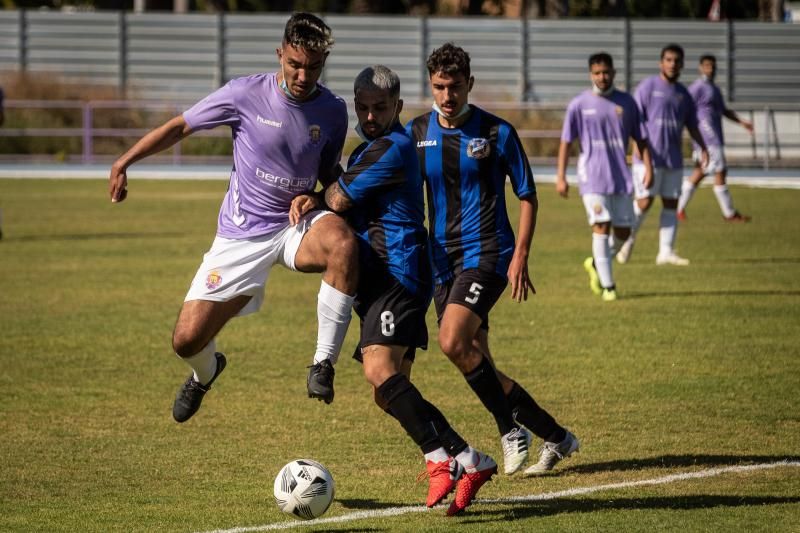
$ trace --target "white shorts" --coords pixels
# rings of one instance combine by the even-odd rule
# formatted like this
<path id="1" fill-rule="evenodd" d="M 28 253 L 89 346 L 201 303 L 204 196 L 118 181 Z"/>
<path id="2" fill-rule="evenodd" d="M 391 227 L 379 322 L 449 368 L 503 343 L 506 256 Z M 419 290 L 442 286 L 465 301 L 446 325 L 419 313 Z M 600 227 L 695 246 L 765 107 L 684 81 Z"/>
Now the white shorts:
<path id="1" fill-rule="evenodd" d="M 727 169 L 726 161 L 723 146 L 707 146 L 709 157 L 708 164 L 703 169 L 704 174 L 710 174 L 722 172 Z M 699 167 L 701 160 L 701 152 L 698 148 L 692 151 L 692 159 Z"/>
<path id="2" fill-rule="evenodd" d="M 184 301 L 203 300 L 224 302 L 241 295 L 248 295 L 253 297 L 237 315 L 242 316 L 258 311 L 263 303 L 265 286 L 272 266 L 276 263 L 295 271 L 295 257 L 304 236 L 315 222 L 324 216 L 332 214 L 328 211 L 312 211 L 304 216 L 297 225 L 287 227 L 268 235 L 246 239 L 231 239 L 217 236 L 206 254 L 192 282 Z"/>
<path id="3" fill-rule="evenodd" d="M 632 195 L 618 194 L 609 195 L 595 194 L 583 194 L 582 198 L 587 215 L 589 224 L 592 225 L 600 223 L 611 222 L 612 226 L 621 228 L 632 227 L 634 219 L 633 200 Z"/>
<path id="4" fill-rule="evenodd" d="M 683 175 L 682 169 L 675 169 L 664 167 L 654 167 L 652 184 L 650 188 L 646 189 L 643 184 L 643 180 L 645 172 L 645 165 L 641 163 L 635 163 L 632 167 L 632 173 L 634 189 L 634 196 L 636 199 L 651 198 L 657 196 L 669 199 L 676 199 L 680 197 Z"/>

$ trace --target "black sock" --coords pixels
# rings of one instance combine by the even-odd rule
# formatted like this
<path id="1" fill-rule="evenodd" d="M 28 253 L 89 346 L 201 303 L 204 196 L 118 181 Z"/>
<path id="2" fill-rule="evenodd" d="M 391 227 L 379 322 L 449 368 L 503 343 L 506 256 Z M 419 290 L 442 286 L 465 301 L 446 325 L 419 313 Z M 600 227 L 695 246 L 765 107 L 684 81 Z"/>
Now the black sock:
<path id="1" fill-rule="evenodd" d="M 454 457 L 466 449 L 468 445 L 464 439 L 452 428 L 444 416 L 436 406 L 425 400 L 425 401 L 432 416 L 432 420 L 439 437 L 439 441 L 451 457 Z"/>
<path id="2" fill-rule="evenodd" d="M 387 379 L 377 390 L 378 394 L 382 397 L 388 407 L 387 411 L 399 421 L 401 425 L 425 454 L 438 449 L 441 445 L 428 404 L 416 388 L 405 375 L 398 373 Z"/>
<path id="3" fill-rule="evenodd" d="M 508 396 L 508 401 L 511 406 L 515 420 L 524 425 L 540 438 L 550 442 L 562 442 L 566 436 L 566 430 L 558 424 L 552 416 L 539 406 L 528 392 L 515 382 Z"/>
<path id="4" fill-rule="evenodd" d="M 501 435 L 505 435 L 516 427 L 509 402 L 503 390 L 502 385 L 493 367 L 488 358 L 483 357 L 479 365 L 473 370 L 464 376 L 470 386 L 487 409 L 494 417 Z"/>

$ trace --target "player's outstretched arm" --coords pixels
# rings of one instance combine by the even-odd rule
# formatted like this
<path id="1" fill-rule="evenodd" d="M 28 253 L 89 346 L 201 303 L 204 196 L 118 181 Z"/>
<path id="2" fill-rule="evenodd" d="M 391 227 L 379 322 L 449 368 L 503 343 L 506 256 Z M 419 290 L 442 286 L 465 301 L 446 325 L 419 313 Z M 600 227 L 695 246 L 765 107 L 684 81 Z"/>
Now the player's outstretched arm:
<path id="1" fill-rule="evenodd" d="M 724 112 L 723 111 L 723 116 L 734 122 L 738 123 L 748 131 L 752 135 L 754 132 L 754 127 L 752 122 L 743 119 L 734 111 L 730 109 L 726 108 Z"/>
<path id="2" fill-rule="evenodd" d="M 560 143 L 557 162 L 556 190 L 561 197 L 566 198 L 568 197 L 569 186 L 566 177 L 566 172 L 569 156 L 569 143 L 562 140 Z"/>
<path id="3" fill-rule="evenodd" d="M 109 192 L 112 202 L 122 202 L 127 196 L 127 168 L 132 164 L 148 156 L 169 148 L 192 132 L 182 115 L 178 115 L 157 128 L 149 132 L 115 162 L 112 166 L 109 179 Z"/>
<path id="4" fill-rule="evenodd" d="M 530 196 L 520 199 L 520 217 L 515 250 L 507 273 L 512 290 L 511 298 L 519 302 L 527 300 L 529 289 L 532 294 L 537 294 L 529 274 L 528 261 L 532 240 L 535 230 L 538 211 L 538 200 L 536 196 Z"/>

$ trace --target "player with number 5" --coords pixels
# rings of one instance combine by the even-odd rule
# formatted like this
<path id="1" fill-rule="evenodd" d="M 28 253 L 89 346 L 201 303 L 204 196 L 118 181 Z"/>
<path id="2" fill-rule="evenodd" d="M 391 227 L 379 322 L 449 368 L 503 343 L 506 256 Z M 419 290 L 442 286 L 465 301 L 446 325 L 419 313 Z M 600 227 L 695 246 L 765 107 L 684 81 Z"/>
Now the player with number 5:
<path id="1" fill-rule="evenodd" d="M 473 85 L 469 55 L 460 47 L 447 43 L 432 53 L 427 62 L 431 90 L 434 100 L 433 111 L 416 118 L 406 127 L 416 144 L 421 173 L 426 181 L 435 284 L 434 301 L 439 322 L 439 342 L 442 350 L 459 369 L 471 387 L 494 417 L 500 433 L 506 475 L 520 470 L 528 459 L 531 431 L 544 440 L 539 462 L 524 471 L 527 476 L 551 470 L 557 462 L 579 449 L 579 441 L 535 402 L 525 389 L 494 366 L 488 343 L 488 314 L 510 281 L 512 298 L 519 303 L 536 291 L 529 275 L 527 263 L 535 227 L 538 207 L 535 184 L 525 151 L 514 128 L 507 122 L 468 103 L 468 95 Z M 506 176 L 510 177 L 512 189 L 522 204 L 516 242 L 506 209 L 505 196 Z"/>

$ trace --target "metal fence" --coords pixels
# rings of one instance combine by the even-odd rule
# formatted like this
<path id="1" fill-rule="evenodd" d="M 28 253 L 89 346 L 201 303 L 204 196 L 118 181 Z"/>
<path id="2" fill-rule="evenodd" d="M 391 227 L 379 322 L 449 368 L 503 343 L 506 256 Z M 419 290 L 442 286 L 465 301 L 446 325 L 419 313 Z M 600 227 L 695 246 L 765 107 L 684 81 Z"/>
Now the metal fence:
<path id="1" fill-rule="evenodd" d="M 97 139 L 126 138 L 132 142 L 160 123 L 152 122 L 161 113 L 159 120 L 179 113 L 191 104 L 151 101 L 103 101 L 9 100 L 6 104 L 10 113 L 31 110 L 70 110 L 80 116 L 80 124 L 73 127 L 0 127 L 0 139 L 16 137 L 38 138 L 67 138 L 80 139 L 80 152 L 57 155 L 64 161 L 88 164 L 107 161 L 119 154 L 98 153 L 94 146 Z M 765 169 L 787 160 L 795 163 L 800 157 L 800 105 L 784 105 L 774 107 L 737 107 L 737 112 L 748 118 L 755 124 L 757 136 L 750 136 L 741 128 L 725 120 L 726 151 L 729 160 L 750 165 L 759 164 Z M 99 115 L 131 110 L 152 114 L 151 122 L 135 127 L 112 127 L 100 125 Z M 565 112 L 562 104 L 515 103 L 483 103 L 478 104 L 494 112 L 520 111 Z M 517 130 L 521 139 L 560 139 L 560 130 L 521 129 Z M 165 159 L 176 165 L 193 159 L 182 154 L 181 143 L 177 143 Z M 53 158 L 52 154 L 6 154 L 0 154 L 0 160 L 22 160 L 34 158 Z M 201 136 L 229 138 L 231 133 L 226 127 L 196 132 Z M 422 110 L 428 108 L 428 102 L 408 101 L 407 109 Z M 533 161 L 552 164 L 552 157 L 544 157 L 537 153 L 528 153 Z M 209 161 L 213 159 L 203 155 L 202 160 Z M 222 160 L 229 161 L 227 154 Z M 355 136 L 352 130 L 348 134 Z"/>
<path id="2" fill-rule="evenodd" d="M 719 84 L 729 100 L 755 104 L 800 103 L 800 25 L 751 22 L 706 22 L 679 20 L 580 19 L 534 20 L 481 17 L 458 18 L 397 16 L 352 16 L 332 15 L 323 17 L 332 28 L 337 42 L 326 66 L 323 81 L 336 92 L 349 94 L 356 73 L 367 64 L 383 63 L 400 73 L 405 99 L 421 99 L 427 95 L 427 77 L 424 66 L 427 53 L 449 40 L 470 51 L 476 81 L 475 95 L 489 101 L 564 102 L 587 86 L 587 55 L 602 49 L 615 56 L 618 86 L 630 90 L 642 79 L 656 72 L 661 47 L 670 41 L 683 45 L 687 53 L 684 79 L 692 80 L 698 57 L 706 52 L 718 56 Z M 64 79 L 121 87 L 129 97 L 177 100 L 197 100 L 233 77 L 277 69 L 276 51 L 288 15 L 166 14 L 114 12 L 70 13 L 17 10 L 0 12 L 0 72 L 24 71 L 50 73 Z"/>

